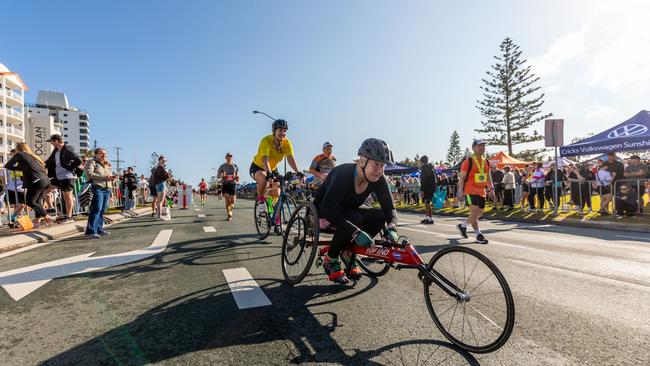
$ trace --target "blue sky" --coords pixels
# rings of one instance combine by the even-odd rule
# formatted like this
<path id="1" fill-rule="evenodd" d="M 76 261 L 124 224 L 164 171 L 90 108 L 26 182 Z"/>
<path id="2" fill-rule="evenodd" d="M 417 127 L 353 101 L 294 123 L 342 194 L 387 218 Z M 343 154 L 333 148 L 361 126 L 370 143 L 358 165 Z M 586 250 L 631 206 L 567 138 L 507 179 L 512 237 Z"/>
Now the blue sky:
<path id="1" fill-rule="evenodd" d="M 480 95 L 479 85 L 503 37 L 511 36 L 530 60 L 547 94 L 544 110 L 566 119 L 566 139 L 602 130 L 635 114 L 642 109 L 649 109 L 647 94 L 650 83 L 650 39 L 645 27 L 649 6 L 641 1 L 602 2 L 586 1 L 467 1 L 463 2 L 403 1 L 14 1 L 2 6 L 16 20 L 10 28 L 15 34 L 0 45 L 0 62 L 19 74 L 31 89 L 26 100 L 33 102 L 39 89 L 65 91 L 72 105 L 88 110 L 91 115 L 91 137 L 104 147 L 123 146 L 125 160 L 143 173 L 152 151 L 165 153 L 176 176 L 193 183 L 212 174 L 230 150 L 245 177 L 260 138 L 269 133 L 270 120 L 251 113 L 254 108 L 288 120 L 298 162 L 305 169 L 324 141 L 332 141 L 339 161 L 351 161 L 360 142 L 367 137 L 379 137 L 388 141 L 399 158 L 425 153 L 437 160 L 444 158 L 452 130 L 459 130 L 463 146 L 470 142 L 482 119 L 474 106 Z"/>

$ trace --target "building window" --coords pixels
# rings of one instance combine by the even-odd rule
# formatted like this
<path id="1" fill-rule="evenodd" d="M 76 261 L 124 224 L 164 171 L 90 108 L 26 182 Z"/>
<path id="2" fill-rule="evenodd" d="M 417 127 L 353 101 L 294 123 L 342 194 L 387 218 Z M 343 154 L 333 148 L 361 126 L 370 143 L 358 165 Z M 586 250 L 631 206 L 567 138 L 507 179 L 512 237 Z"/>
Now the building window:
<path id="1" fill-rule="evenodd" d="M 63 136 L 66 138 L 69 136 L 66 134 Z"/>
<path id="2" fill-rule="evenodd" d="M 80 120 L 87 120 L 87 115 L 83 114 L 80 114 L 79 117 Z"/>
<path id="3" fill-rule="evenodd" d="M 65 128 L 63 129 L 67 131 L 68 129 L 69 128 Z"/>
<path id="4" fill-rule="evenodd" d="M 63 114 L 64 118 L 65 117 L 69 116 L 67 114 Z"/>

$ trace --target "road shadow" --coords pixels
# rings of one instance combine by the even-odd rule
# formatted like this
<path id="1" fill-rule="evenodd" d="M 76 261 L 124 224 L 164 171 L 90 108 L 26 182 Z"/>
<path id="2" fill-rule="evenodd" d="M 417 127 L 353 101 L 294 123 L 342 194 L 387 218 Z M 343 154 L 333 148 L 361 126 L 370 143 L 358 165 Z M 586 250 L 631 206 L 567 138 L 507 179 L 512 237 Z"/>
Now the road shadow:
<path id="1" fill-rule="evenodd" d="M 309 283 L 293 287 L 273 279 L 257 279 L 262 282 L 271 281 L 262 288 L 274 305 L 239 311 L 226 284 L 196 291 L 163 303 L 140 315 L 132 321 L 110 330 L 86 342 L 44 361 L 41 365 L 141 365 L 166 361 L 187 363 L 211 363 L 228 365 L 235 364 L 282 364 L 307 362 L 364 365 L 396 364 L 409 365 L 452 361 L 456 364 L 478 365 L 477 360 L 470 354 L 449 343 L 438 340 L 409 340 L 383 346 L 373 350 L 344 349 L 331 335 L 337 328 L 347 326 L 340 323 L 338 314 L 333 312 L 311 312 L 315 298 L 322 305 L 345 300 L 368 291 L 376 285 L 376 279 L 371 279 L 364 287 L 338 286 Z M 347 346 L 356 346 L 352 339 Z M 216 350 L 213 354 L 200 351 Z M 182 361 L 174 358 L 185 356 Z"/>

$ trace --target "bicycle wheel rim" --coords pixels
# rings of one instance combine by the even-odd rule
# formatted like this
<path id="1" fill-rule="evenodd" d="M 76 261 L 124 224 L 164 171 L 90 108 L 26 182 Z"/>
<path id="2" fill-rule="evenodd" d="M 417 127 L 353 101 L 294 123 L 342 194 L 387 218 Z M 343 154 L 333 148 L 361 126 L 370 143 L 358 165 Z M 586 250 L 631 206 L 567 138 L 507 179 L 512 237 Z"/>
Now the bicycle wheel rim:
<path id="1" fill-rule="evenodd" d="M 254 220 L 256 229 L 259 235 L 260 239 L 265 239 L 269 235 L 270 231 L 270 220 L 268 217 L 268 213 L 266 207 L 266 203 L 262 202 L 256 201 L 254 208 Z M 262 213 L 264 213 L 266 217 L 262 217 Z"/>
<path id="2" fill-rule="evenodd" d="M 428 310 L 437 327 L 446 338 L 458 346 L 470 352 L 481 353 L 491 352 L 503 346 L 509 337 L 514 326 L 515 312 L 514 303 L 510 289 L 504 277 L 495 265 L 486 257 L 474 250 L 464 247 L 445 248 L 432 258 L 427 267 L 429 270 L 434 269 L 470 295 L 470 301 L 463 302 L 451 297 L 436 284 L 425 281 L 424 292 Z"/>
<path id="3" fill-rule="evenodd" d="M 389 263 L 375 258 L 357 255 L 358 262 L 363 271 L 369 275 L 375 277 L 383 276 L 389 271 L 390 267 Z"/>

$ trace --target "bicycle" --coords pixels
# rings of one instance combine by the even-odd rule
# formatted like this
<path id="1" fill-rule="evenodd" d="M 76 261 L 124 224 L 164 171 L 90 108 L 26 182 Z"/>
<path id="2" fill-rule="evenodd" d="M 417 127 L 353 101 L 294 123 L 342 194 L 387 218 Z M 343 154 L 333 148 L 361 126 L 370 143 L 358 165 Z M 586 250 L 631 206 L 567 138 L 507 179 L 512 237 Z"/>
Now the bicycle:
<path id="1" fill-rule="evenodd" d="M 293 173 L 289 172 L 283 177 L 281 176 L 270 181 L 279 182 L 279 193 L 277 200 L 269 194 L 267 188 L 264 201 L 256 201 L 254 208 L 254 218 L 255 226 L 261 240 L 265 239 L 269 235 L 272 227 L 277 236 L 282 235 L 286 226 L 297 205 L 296 200 L 285 192 L 287 182 L 293 177 Z"/>
<path id="2" fill-rule="evenodd" d="M 400 236 L 396 243 L 386 239 L 386 231 L 382 230 L 382 236 L 374 241 L 374 245 L 367 248 L 351 244 L 347 250 L 350 261 L 358 256 L 361 269 L 370 277 L 381 277 L 391 269 L 417 269 L 419 278 L 423 285 L 425 303 L 435 325 L 448 340 L 466 351 L 477 353 L 487 353 L 495 351 L 504 345 L 512 333 L 515 319 L 515 305 L 508 283 L 497 267 L 487 257 L 475 250 L 461 246 L 447 247 L 437 252 L 426 264 L 405 236 Z M 333 230 L 321 230 L 317 210 L 313 203 L 306 202 L 299 205 L 291 217 L 284 232 L 282 246 L 282 270 L 285 281 L 292 285 L 300 282 L 306 277 L 314 263 L 319 267 L 322 263 L 322 258 L 328 251 L 332 240 L 321 240 L 320 233 L 333 233 Z"/>

